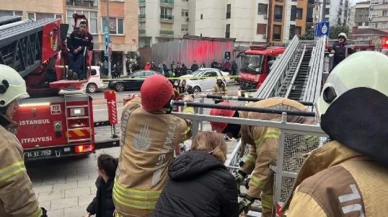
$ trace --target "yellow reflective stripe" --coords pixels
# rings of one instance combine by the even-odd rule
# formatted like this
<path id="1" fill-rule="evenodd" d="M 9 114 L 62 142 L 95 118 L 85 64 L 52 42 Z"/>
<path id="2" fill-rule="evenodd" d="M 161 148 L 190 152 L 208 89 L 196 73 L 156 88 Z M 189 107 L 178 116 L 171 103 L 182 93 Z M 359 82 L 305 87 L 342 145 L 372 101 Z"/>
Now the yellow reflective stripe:
<path id="1" fill-rule="evenodd" d="M 131 197 L 137 199 L 145 199 L 143 200 L 151 199 L 155 199 L 157 200 L 159 198 L 160 194 L 163 191 L 159 190 L 160 191 L 142 190 L 132 189 L 126 188 L 118 183 L 119 182 L 115 181 L 114 188 L 116 188 L 118 191 L 119 192 L 126 197 Z"/>
<path id="2" fill-rule="evenodd" d="M 268 195 L 262 194 L 261 198 L 262 197 L 261 203 L 263 208 L 271 209 L 273 206 L 273 195 Z"/>
<path id="3" fill-rule="evenodd" d="M 32 214 L 32 216 L 37 217 L 41 217 L 43 215 L 42 211 L 40 207 L 38 207 L 36 211 Z"/>
<path id="4" fill-rule="evenodd" d="M 184 107 L 182 111 L 184 113 L 190 114 L 194 114 L 195 113 L 194 108 L 195 107 Z"/>
<path id="5" fill-rule="evenodd" d="M 254 164 L 255 164 L 256 160 L 257 157 L 253 155 L 249 155 L 251 154 L 247 155 L 246 160 L 245 158 L 245 162 L 250 162 Z"/>
<path id="6" fill-rule="evenodd" d="M 250 182 L 249 180 L 249 184 L 251 184 L 256 187 L 262 189 L 264 186 L 264 184 L 261 180 L 254 176 L 252 176 Z"/>
<path id="7" fill-rule="evenodd" d="M 260 138 L 255 140 L 256 148 L 258 148 L 265 139 L 274 138 L 274 139 L 278 139 L 281 133 L 281 131 L 279 129 L 269 128 L 265 134 Z"/>
<path id="8" fill-rule="evenodd" d="M 117 188 L 114 188 L 113 191 L 113 197 L 114 201 L 118 203 L 123 206 L 131 208 L 146 210 L 153 210 L 155 207 L 157 200 L 157 199 L 151 202 L 152 201 L 131 200 L 133 199 L 124 198 L 122 194 L 121 196 L 121 193 L 118 193 Z"/>
<path id="9" fill-rule="evenodd" d="M 0 170 L 0 181 L 3 181 L 20 173 L 26 171 L 25 164 L 24 166 L 24 161 L 21 161 L 17 162 Z"/>

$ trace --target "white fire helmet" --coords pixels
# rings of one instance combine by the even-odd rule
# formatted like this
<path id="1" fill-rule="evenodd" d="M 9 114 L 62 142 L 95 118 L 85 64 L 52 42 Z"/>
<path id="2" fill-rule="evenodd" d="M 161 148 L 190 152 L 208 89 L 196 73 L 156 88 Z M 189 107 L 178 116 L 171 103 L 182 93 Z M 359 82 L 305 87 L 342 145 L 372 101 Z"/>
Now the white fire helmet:
<path id="1" fill-rule="evenodd" d="M 25 81 L 20 75 L 17 71 L 10 67 L 2 64 L 0 64 L 0 107 L 4 107 L 8 106 L 11 102 L 17 99 L 26 98 L 30 97 L 29 96 L 26 89 L 26 85 Z"/>
<path id="2" fill-rule="evenodd" d="M 340 37 L 344 37 L 346 41 L 347 39 L 347 35 L 346 34 L 342 32 L 342 34 L 341 32 L 338 36 L 338 39 Z"/>
<path id="3" fill-rule="evenodd" d="M 355 88 L 366 87 L 376 90 L 388 97 L 388 57 L 380 52 L 370 51 L 361 51 L 351 55 L 336 66 L 330 74 L 324 86 L 320 97 L 317 103 L 317 111 L 320 118 L 325 113 L 332 103 L 336 100 L 343 94 L 348 91 Z M 334 99 L 328 100 L 325 101 L 324 93 L 329 89 L 333 90 L 334 94 L 331 94 Z"/>

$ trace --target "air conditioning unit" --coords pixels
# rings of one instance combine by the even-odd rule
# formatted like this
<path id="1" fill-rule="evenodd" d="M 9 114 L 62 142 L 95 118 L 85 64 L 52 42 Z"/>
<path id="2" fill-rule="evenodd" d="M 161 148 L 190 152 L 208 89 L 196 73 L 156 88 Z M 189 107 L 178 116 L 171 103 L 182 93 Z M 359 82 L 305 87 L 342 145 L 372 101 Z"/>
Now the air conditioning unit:
<path id="1" fill-rule="evenodd" d="M 266 13 L 264 16 L 264 19 L 268 19 L 268 15 Z"/>
<path id="2" fill-rule="evenodd" d="M 189 17 L 188 18 L 187 16 L 186 21 L 189 22 Z"/>

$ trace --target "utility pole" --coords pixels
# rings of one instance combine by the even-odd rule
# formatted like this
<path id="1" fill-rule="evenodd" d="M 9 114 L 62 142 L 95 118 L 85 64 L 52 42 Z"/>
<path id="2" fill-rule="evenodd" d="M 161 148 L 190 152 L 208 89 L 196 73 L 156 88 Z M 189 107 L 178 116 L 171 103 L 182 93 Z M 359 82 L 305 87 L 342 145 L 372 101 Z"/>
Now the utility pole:
<path id="1" fill-rule="evenodd" d="M 106 0 L 107 4 L 107 9 L 106 26 L 106 30 L 107 34 L 106 32 L 109 41 L 108 42 L 107 53 L 108 51 L 108 77 L 111 78 L 112 78 L 111 65 L 111 43 L 109 27 L 110 20 L 109 13 L 109 0 Z"/>

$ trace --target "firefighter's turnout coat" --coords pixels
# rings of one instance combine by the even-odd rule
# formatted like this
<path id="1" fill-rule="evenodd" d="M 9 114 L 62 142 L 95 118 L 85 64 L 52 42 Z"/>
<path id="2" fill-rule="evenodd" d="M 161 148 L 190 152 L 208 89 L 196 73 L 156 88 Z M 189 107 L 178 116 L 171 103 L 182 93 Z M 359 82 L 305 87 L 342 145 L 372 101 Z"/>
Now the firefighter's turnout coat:
<path id="1" fill-rule="evenodd" d="M 292 198 L 290 209 L 287 217 L 311 216 L 318 217 L 339 217 L 343 216 L 382 217 L 387 216 L 388 210 L 387 206 L 388 202 L 387 193 L 388 169 L 371 160 L 367 157 L 357 152 L 350 149 L 336 141 L 332 141 L 317 149 L 310 153 L 304 163 L 298 175 L 295 185 L 297 187 Z M 284 208 L 285 210 L 288 206 L 288 202 Z"/>
<path id="2" fill-rule="evenodd" d="M 273 189 L 274 173 L 270 168 L 271 165 L 276 165 L 278 145 L 278 140 L 281 133 L 279 129 L 267 127 L 243 126 L 241 128 L 241 132 L 242 150 L 245 150 L 245 145 L 249 143 L 250 147 L 249 154 L 246 156 L 244 164 L 240 169 L 247 174 L 252 174 L 247 195 L 253 198 L 261 198 L 263 212 L 261 216 L 266 217 L 271 216 L 273 204 Z M 307 111 L 308 108 L 298 102 L 283 98 L 272 98 L 253 103 L 247 104 L 248 107 L 267 108 L 280 109 L 298 111 Z M 280 121 L 281 119 L 281 114 L 273 114 L 253 112 L 240 112 L 239 116 L 243 118 L 254 119 Z M 301 123 L 313 123 L 315 119 L 299 116 L 288 116 L 288 122 Z"/>
<path id="3" fill-rule="evenodd" d="M 149 113 L 142 108 L 140 98 L 137 97 L 130 101 L 124 106 L 121 123 L 121 130 L 122 134 L 121 141 L 121 153 L 119 159 L 119 164 L 116 176 L 113 192 L 113 197 L 116 209 L 115 216 L 134 217 L 138 217 L 149 216 L 153 210 L 161 192 L 167 181 L 168 177 L 168 167 L 174 158 L 174 151 L 180 143 L 191 137 L 191 126 L 189 122 L 174 115 L 168 114 L 163 109 L 157 112 Z M 185 107 L 182 112 L 189 113 L 194 113 L 194 108 L 190 107 Z M 185 96 L 184 101 L 193 101 L 191 96 Z"/>
<path id="4" fill-rule="evenodd" d="M 32 183 L 26 171 L 26 168 L 24 164 L 23 149 L 16 136 L 0 125 L 0 199 L 0 217 L 41 217 L 42 213 L 35 194 L 32 187 Z M 5 119 L 10 122 L 13 128 L 17 127 L 16 123 L 11 121 L 0 113 L 0 118 Z"/>

